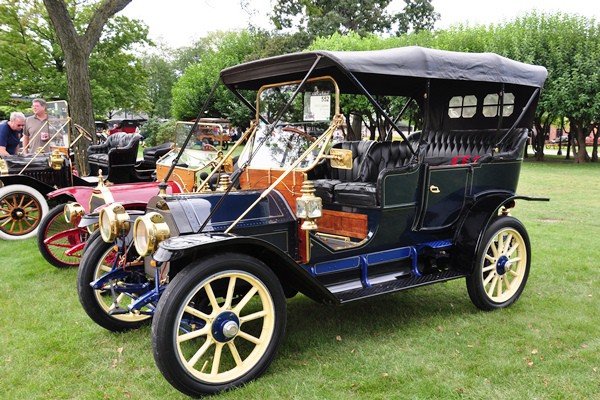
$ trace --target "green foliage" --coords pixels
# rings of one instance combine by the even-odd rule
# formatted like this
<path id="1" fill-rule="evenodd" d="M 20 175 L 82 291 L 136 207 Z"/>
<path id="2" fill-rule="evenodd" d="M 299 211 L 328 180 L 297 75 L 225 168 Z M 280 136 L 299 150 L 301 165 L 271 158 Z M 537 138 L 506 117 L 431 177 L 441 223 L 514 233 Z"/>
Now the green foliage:
<path id="1" fill-rule="evenodd" d="M 174 141 L 174 134 L 176 121 L 172 120 L 165 121 L 157 118 L 151 118 L 142 126 L 141 132 L 145 138 L 145 145 L 148 147 L 155 146 L 164 143 Z"/>
<path id="2" fill-rule="evenodd" d="M 173 87 L 172 113 L 177 120 L 188 120 L 198 117 L 222 117 L 230 119 L 234 125 L 245 127 L 252 116 L 246 107 L 242 105 L 222 84 L 217 87 L 214 98 L 205 111 L 205 115 L 198 115 L 219 77 L 219 72 L 227 67 L 236 65 L 244 61 L 255 50 L 255 37 L 246 31 L 228 33 L 219 38 L 215 48 L 207 50 L 202 56 L 202 63 L 190 65 Z"/>
<path id="3" fill-rule="evenodd" d="M 16 94 L 28 95 L 37 94 L 49 99 L 54 98 L 66 98 L 66 80 L 64 74 L 64 59 L 53 30 L 48 21 L 47 13 L 43 5 L 39 1 L 7 0 L 0 4 L 0 59 L 0 89 L 1 97 L 5 98 L 9 95 Z"/>
<path id="4" fill-rule="evenodd" d="M 363 37 L 374 33 L 399 35 L 411 31 L 430 30 L 439 16 L 434 10 L 429 0 L 406 0 L 403 12 L 391 14 L 388 8 L 392 0 L 368 0 L 359 2 L 350 0 L 278 0 L 274 5 L 272 20 L 277 29 L 292 28 L 302 31 L 306 31 L 311 37 L 326 36 L 336 33 L 347 34 L 354 31 Z"/>
<path id="5" fill-rule="evenodd" d="M 6 0 L 0 6 L 0 24 L 3 28 L 0 33 L 0 100 L 14 94 L 25 96 L 37 96 L 49 99 L 67 99 L 66 67 L 64 56 L 44 5 L 40 1 Z M 132 55 L 133 45 L 148 43 L 147 34 L 149 29 L 139 21 L 130 20 L 122 16 L 116 16 L 104 26 L 101 38 L 91 55 L 89 61 L 90 81 L 93 98 L 94 113 L 98 116 L 106 116 L 113 110 L 122 108 L 127 109 L 143 110 L 149 108 L 147 76 L 138 58 Z M 68 0 L 69 7 L 75 28 L 79 34 L 83 34 L 95 7 L 95 2 L 79 2 Z"/>
<path id="6" fill-rule="evenodd" d="M 90 76 L 95 114 L 108 116 L 113 111 L 119 109 L 145 111 L 151 109 L 148 72 L 144 67 L 141 59 L 132 53 L 134 46 L 147 42 L 148 28 L 139 21 L 128 19 L 122 16 L 116 16 L 106 24 L 100 41 L 96 46 L 90 57 Z"/>
<path id="7" fill-rule="evenodd" d="M 172 89 L 177 79 L 177 75 L 172 63 L 167 60 L 164 57 L 154 54 L 143 57 L 142 61 L 145 70 L 148 75 L 148 93 L 150 102 L 152 106 L 148 111 L 150 117 L 169 118 L 171 115 L 171 95 Z"/>

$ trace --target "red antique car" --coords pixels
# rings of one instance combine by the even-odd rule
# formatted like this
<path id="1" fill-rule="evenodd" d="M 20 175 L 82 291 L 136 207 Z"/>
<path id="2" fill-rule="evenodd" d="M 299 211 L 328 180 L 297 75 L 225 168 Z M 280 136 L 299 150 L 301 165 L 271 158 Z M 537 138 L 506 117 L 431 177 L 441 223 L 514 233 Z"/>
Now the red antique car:
<path id="1" fill-rule="evenodd" d="M 56 190 L 47 194 L 48 200 L 56 205 L 46 213 L 40 224 L 38 235 L 38 246 L 42 255 L 49 263 L 58 268 L 75 267 L 79 265 L 82 252 L 93 226 L 80 225 L 81 216 L 113 202 L 123 203 L 125 208 L 131 210 L 139 209 L 144 210 L 148 200 L 159 193 L 159 182 L 167 181 L 166 194 L 193 192 L 201 186 L 201 173 L 224 154 L 209 145 L 198 146 L 190 140 L 185 141 L 194 128 L 211 129 L 213 124 L 195 124 L 191 122 L 177 122 L 175 130 L 173 147 L 184 151 L 171 151 L 170 146 L 163 148 L 158 146 L 144 150 L 144 157 L 155 157 L 155 155 L 145 153 L 153 151 L 163 155 L 156 161 L 156 181 L 109 185 L 104 185 L 102 181 L 95 187 L 85 186 L 72 186 Z M 225 162 L 225 170 L 230 170 L 233 165 Z"/>

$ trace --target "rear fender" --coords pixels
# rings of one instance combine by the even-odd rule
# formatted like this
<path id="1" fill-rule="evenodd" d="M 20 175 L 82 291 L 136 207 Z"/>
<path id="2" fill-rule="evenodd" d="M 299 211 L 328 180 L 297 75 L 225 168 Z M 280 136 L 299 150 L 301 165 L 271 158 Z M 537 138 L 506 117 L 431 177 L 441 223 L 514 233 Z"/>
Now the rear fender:
<path id="1" fill-rule="evenodd" d="M 334 295 L 315 279 L 303 268 L 287 254 L 272 244 L 264 240 L 249 236 L 236 236 L 224 234 L 192 234 L 169 239 L 161 243 L 158 250 L 153 257 L 155 261 L 162 262 L 170 261 L 170 279 L 193 261 L 208 255 L 233 252 L 247 254 L 264 262 L 276 275 L 287 293 L 293 293 L 297 291 L 316 301 L 328 304 L 337 304 L 338 302 Z"/>
<path id="2" fill-rule="evenodd" d="M 462 270 L 468 273 L 472 272 L 475 266 L 477 250 L 480 245 L 484 234 L 492 220 L 498 216 L 502 207 L 509 209 L 515 207 L 515 200 L 538 201 L 549 201 L 549 198 L 542 198 L 523 196 L 517 196 L 506 193 L 494 193 L 477 199 L 463 217 L 457 229 L 454 240 L 455 245 L 453 251 L 452 258 L 452 262 L 455 268 Z"/>

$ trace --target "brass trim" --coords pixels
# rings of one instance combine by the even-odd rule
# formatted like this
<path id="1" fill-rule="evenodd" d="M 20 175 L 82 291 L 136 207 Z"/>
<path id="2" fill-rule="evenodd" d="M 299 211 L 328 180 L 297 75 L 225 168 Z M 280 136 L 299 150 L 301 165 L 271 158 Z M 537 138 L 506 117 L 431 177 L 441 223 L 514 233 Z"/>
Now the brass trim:
<path id="1" fill-rule="evenodd" d="M 347 149 L 343 149 L 331 148 L 330 153 L 326 158 L 330 159 L 330 164 L 332 168 L 351 170 L 353 165 L 352 156 L 352 150 Z"/>
<path id="2" fill-rule="evenodd" d="M 348 237 L 339 235 L 331 234 L 321 232 L 317 232 L 316 231 L 315 236 L 320 237 L 334 239 L 341 240 L 345 242 L 351 242 L 351 239 Z"/>

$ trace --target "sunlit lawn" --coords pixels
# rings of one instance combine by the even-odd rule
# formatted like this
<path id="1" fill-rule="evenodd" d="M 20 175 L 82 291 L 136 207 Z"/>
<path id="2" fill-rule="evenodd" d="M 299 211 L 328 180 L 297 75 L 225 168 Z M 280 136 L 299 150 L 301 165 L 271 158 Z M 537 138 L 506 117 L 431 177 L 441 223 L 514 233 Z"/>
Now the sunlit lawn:
<path id="1" fill-rule="evenodd" d="M 263 377 L 245 387 L 214 397 L 220 399 L 585 399 L 600 398 L 600 272 L 598 260 L 600 256 L 600 165 L 577 165 L 561 161 L 544 163 L 528 161 L 524 163 L 519 190 L 522 195 L 551 197 L 551 202 L 519 202 L 513 214 L 524 222 L 531 237 L 533 252 L 531 275 L 523 296 L 513 307 L 492 313 L 479 312 L 469 301 L 463 280 L 425 287 L 339 307 L 322 306 L 300 295 L 289 301 L 287 334 L 279 355 Z M 58 270 L 45 263 L 33 239 L 19 242 L 0 242 L 0 399 L 137 399 L 184 398 L 165 381 L 154 364 L 151 351 L 149 327 L 122 334 L 111 333 L 94 324 L 80 307 L 75 288 L 76 270 Z"/>

